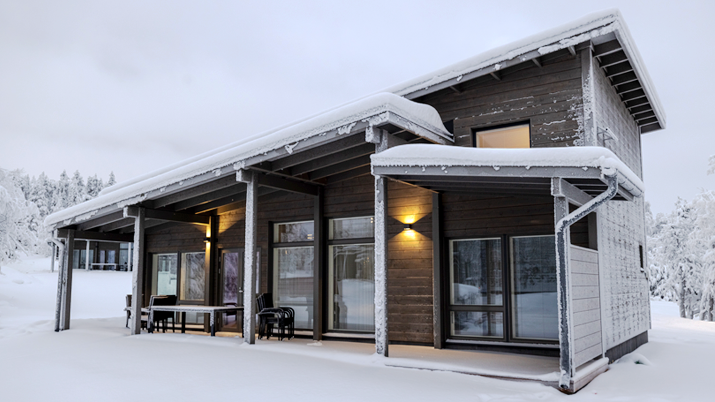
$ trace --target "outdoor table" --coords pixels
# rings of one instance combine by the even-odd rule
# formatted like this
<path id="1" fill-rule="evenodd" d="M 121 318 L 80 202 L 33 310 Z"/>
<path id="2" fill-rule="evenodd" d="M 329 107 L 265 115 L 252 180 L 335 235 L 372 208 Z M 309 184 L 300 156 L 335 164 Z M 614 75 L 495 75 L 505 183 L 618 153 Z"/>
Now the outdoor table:
<path id="1" fill-rule="evenodd" d="M 142 311 L 149 313 L 148 326 L 148 330 L 151 334 L 153 331 L 153 312 L 156 311 L 181 312 L 182 316 L 181 333 L 185 333 L 186 312 L 204 313 L 208 313 L 210 317 L 211 336 L 215 336 L 215 313 L 224 313 L 234 311 L 238 314 L 238 311 L 243 311 L 243 307 L 229 306 L 211 306 L 189 305 L 185 305 L 165 306 L 161 305 L 159 306 L 153 306 L 150 308 L 143 308 Z"/>

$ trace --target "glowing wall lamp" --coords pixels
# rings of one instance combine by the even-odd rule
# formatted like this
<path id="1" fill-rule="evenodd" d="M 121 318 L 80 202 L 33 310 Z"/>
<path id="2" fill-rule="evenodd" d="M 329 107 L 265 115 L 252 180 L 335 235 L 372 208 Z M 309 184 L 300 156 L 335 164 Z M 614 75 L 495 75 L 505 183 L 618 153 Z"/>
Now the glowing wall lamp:
<path id="1" fill-rule="evenodd" d="M 406 223 L 403 226 L 403 231 L 405 232 L 409 232 L 413 230 L 412 228 L 412 224 Z"/>

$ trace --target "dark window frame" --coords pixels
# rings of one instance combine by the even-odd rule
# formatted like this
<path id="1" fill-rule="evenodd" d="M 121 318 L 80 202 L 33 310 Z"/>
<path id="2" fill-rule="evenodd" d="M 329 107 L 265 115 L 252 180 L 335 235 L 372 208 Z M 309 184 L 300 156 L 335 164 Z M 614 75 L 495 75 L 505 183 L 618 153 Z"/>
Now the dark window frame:
<path id="1" fill-rule="evenodd" d="M 512 250 L 511 243 L 511 238 L 524 237 L 555 236 L 553 233 L 529 234 L 510 233 L 490 236 L 462 236 L 445 238 L 445 257 L 446 261 L 444 279 L 446 284 L 442 299 L 445 307 L 443 320 L 444 326 L 443 332 L 448 340 L 463 341 L 491 342 L 495 344 L 512 344 L 559 345 L 559 340 L 532 339 L 526 338 L 516 338 L 513 334 L 513 319 L 514 315 L 512 297 L 513 293 L 512 286 L 511 259 Z M 452 241 L 469 240 L 492 239 L 500 237 L 501 243 L 503 292 L 502 297 L 503 302 L 501 306 L 487 305 L 451 305 L 452 279 L 452 260 L 451 245 Z M 482 311 L 487 312 L 494 311 L 503 313 L 503 334 L 502 338 L 496 337 L 460 336 L 451 334 L 452 311 Z"/>

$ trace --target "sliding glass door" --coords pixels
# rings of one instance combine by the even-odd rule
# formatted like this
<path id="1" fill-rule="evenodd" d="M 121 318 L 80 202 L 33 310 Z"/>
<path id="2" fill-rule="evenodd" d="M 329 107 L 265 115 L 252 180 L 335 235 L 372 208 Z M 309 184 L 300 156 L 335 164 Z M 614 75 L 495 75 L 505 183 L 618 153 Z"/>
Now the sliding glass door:
<path id="1" fill-rule="evenodd" d="M 313 234 L 313 221 L 273 224 L 273 289 L 274 305 L 282 307 L 292 307 L 295 311 L 295 327 L 301 329 L 313 329 L 313 261 L 314 257 Z"/>
<path id="2" fill-rule="evenodd" d="M 337 330 L 367 332 L 374 332 L 374 219 L 370 217 L 359 217 L 357 218 L 333 219 L 329 220 L 329 252 L 328 267 L 329 277 L 328 284 L 329 288 L 328 307 L 328 330 Z"/>
<path id="3" fill-rule="evenodd" d="M 449 304 L 450 335 L 454 338 L 480 338 L 505 341 L 558 341 L 558 320 L 554 235 L 540 236 L 504 236 L 491 238 L 451 240 L 449 244 L 450 266 L 450 297 Z"/>

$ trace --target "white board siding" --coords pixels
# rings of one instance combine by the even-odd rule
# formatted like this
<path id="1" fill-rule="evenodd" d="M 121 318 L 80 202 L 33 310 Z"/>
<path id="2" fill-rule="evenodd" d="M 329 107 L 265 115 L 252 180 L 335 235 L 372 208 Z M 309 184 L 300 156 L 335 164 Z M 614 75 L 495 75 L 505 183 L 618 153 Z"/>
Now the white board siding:
<path id="1" fill-rule="evenodd" d="M 598 243 L 601 290 L 604 349 L 608 350 L 650 329 L 650 311 L 648 283 L 640 268 L 639 244 L 646 248 L 644 225 L 644 207 L 643 196 L 631 202 L 611 201 L 598 209 Z M 611 150 L 634 172 L 642 179 L 641 139 L 638 127 L 607 78 L 594 60 L 594 116 L 597 126 L 603 129 L 608 128 L 618 137 L 618 141 L 599 139 L 599 144 Z"/>
<path id="2" fill-rule="evenodd" d="M 571 298 L 573 319 L 572 324 L 574 347 L 574 366 L 577 367 L 594 358 L 601 356 L 603 352 L 602 341 L 601 304 L 600 300 L 598 251 L 587 249 L 571 245 L 570 252 L 571 286 L 572 284 Z"/>

